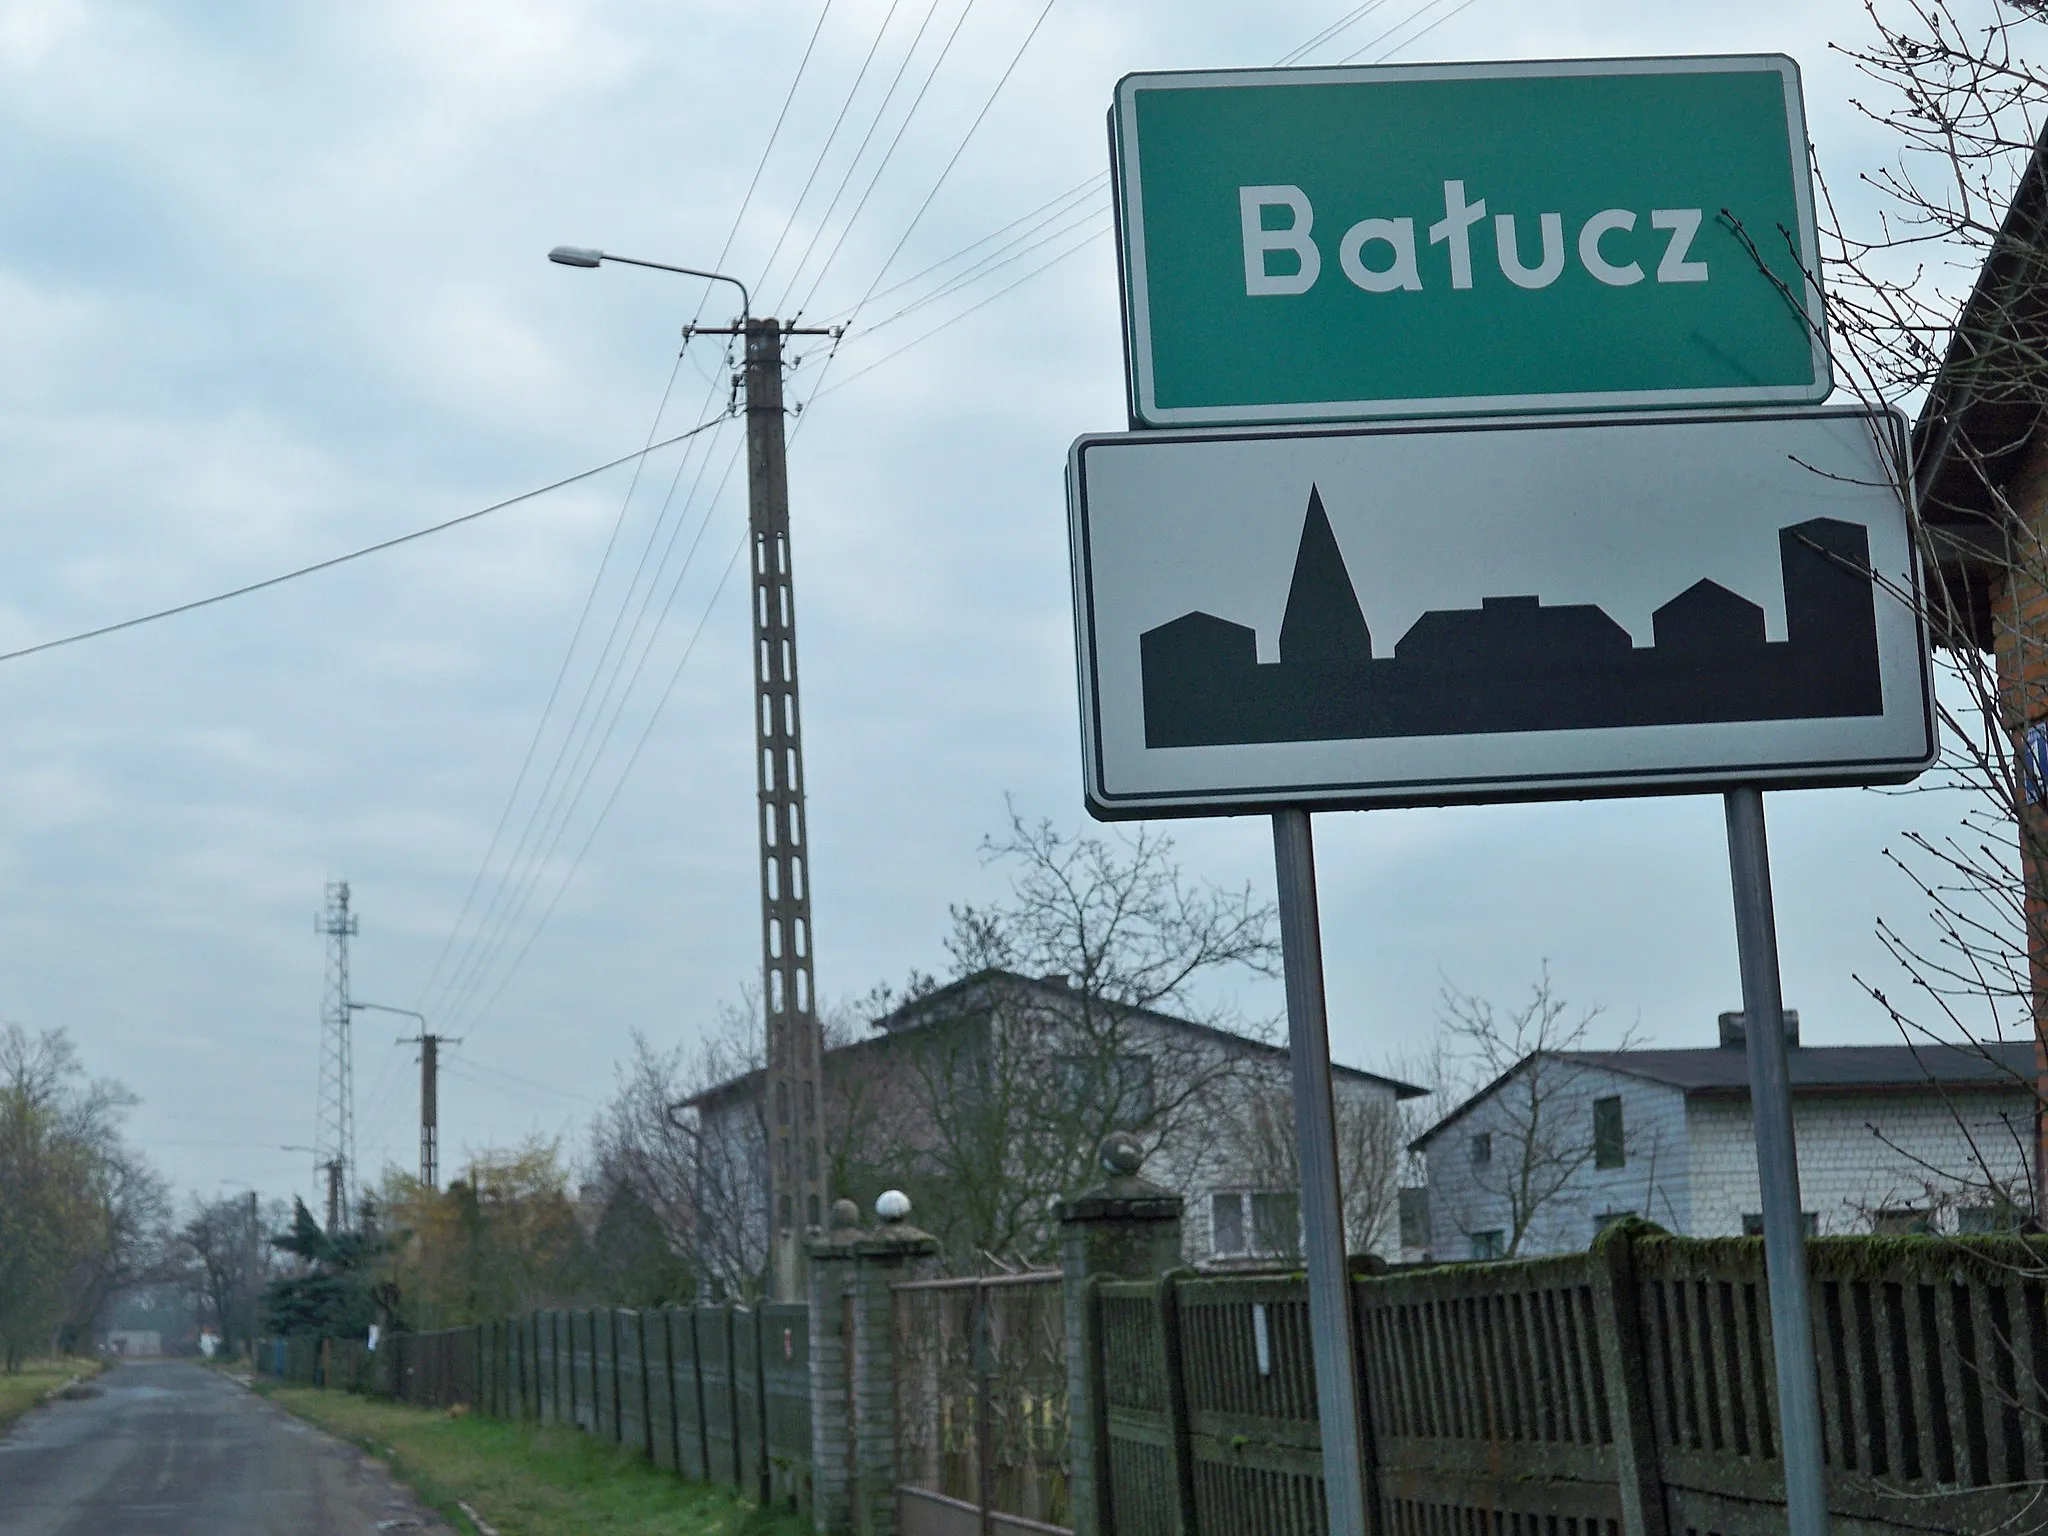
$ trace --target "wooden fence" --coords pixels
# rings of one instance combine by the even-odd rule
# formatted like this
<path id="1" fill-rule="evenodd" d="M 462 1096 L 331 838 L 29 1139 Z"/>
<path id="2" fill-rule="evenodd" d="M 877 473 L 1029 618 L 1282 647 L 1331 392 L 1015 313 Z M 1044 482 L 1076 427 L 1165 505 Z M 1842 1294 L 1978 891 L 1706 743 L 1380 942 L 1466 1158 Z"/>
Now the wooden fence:
<path id="1" fill-rule="evenodd" d="M 810 1507 L 811 1453 L 808 1311 L 803 1305 L 767 1304 L 759 1307 L 709 1306 L 640 1311 L 607 1308 L 542 1311 L 510 1320 L 447 1330 L 386 1335 L 375 1352 L 355 1340 L 271 1339 L 257 1346 L 258 1369 L 284 1380 L 391 1397 L 404 1402 L 548 1424 L 574 1425 L 692 1478 L 717 1480 L 762 1503 L 797 1509 Z"/>
<path id="2" fill-rule="evenodd" d="M 1785 1530 L 1772 1341 L 1761 1242 L 1614 1236 L 1594 1253 L 1519 1263 L 1454 1266 L 1353 1282 L 1368 1430 L 1368 1496 L 1379 1536 L 1624 1536 L 1763 1536 Z M 1809 1245 L 1830 1501 L 1837 1533 L 2023 1531 L 2048 1523 L 2048 1245 L 2041 1242 L 1847 1239 Z M 1090 1369 L 1097 1397 L 1097 1529 L 1121 1536 L 1321 1536 L 1325 1530 L 1314 1372 L 1305 1285 L 1297 1277 L 1198 1278 L 1187 1271 L 1155 1283 L 1089 1282 Z"/>
<path id="3" fill-rule="evenodd" d="M 1523 1262 L 1450 1266 L 1353 1281 L 1373 1536 L 1773 1536 L 1785 1529 L 1775 1370 L 1762 1246 L 1758 1240 L 1687 1241 L 1622 1229 L 1585 1254 Z M 1203 1277 L 1184 1270 L 1153 1283 L 1085 1279 L 1075 1297 L 1082 1338 L 1066 1341 L 1054 1281 L 910 1283 L 894 1286 L 895 1476 L 906 1531 L 1091 1529 L 1105 1536 L 1325 1536 L 1320 1437 L 1306 1289 L 1299 1275 Z M 2025 1531 L 2048 1526 L 2048 1238 L 1816 1240 L 1809 1252 L 1829 1499 L 1838 1536 Z M 551 1310 L 479 1327 L 390 1336 L 375 1353 L 352 1341 L 265 1340 L 257 1362 L 270 1375 L 544 1423 L 581 1424 L 664 1465 L 784 1507 L 811 1509 L 810 1326 L 804 1306 Z M 1061 1355 L 1077 1348 L 1088 1401 L 1071 1433 L 1088 1446 L 1089 1477 L 1070 1482 Z"/>

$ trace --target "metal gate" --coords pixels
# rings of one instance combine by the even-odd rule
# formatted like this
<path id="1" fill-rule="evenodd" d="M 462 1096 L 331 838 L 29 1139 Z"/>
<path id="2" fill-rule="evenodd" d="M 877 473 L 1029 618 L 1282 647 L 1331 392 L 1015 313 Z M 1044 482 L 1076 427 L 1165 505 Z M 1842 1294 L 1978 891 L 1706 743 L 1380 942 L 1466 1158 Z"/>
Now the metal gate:
<path id="1" fill-rule="evenodd" d="M 1061 1276 L 1057 1271 L 898 1283 L 893 1288 L 897 1395 L 897 1496 L 899 1529 L 903 1536 L 1064 1536 L 1070 1531 L 1067 1377 Z"/>

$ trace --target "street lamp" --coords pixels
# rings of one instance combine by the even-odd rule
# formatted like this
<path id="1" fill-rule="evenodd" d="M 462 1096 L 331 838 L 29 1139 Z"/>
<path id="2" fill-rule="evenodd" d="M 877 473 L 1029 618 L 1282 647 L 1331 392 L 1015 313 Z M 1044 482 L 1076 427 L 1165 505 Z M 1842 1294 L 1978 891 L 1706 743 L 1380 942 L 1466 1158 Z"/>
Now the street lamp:
<path id="1" fill-rule="evenodd" d="M 742 298 L 742 328 L 751 315 L 751 300 L 748 288 L 740 279 L 720 273 L 627 257 L 594 249 L 562 245 L 549 250 L 548 259 L 557 264 L 581 268 L 595 268 L 605 261 L 632 265 L 702 278 L 709 281 L 729 283 L 739 288 Z"/>
<path id="2" fill-rule="evenodd" d="M 423 1032 L 427 1022 L 425 1016 L 417 1011 L 369 1002 L 350 1001 L 347 1005 L 350 1011 L 367 1010 L 385 1012 L 409 1017 L 419 1021 Z"/>

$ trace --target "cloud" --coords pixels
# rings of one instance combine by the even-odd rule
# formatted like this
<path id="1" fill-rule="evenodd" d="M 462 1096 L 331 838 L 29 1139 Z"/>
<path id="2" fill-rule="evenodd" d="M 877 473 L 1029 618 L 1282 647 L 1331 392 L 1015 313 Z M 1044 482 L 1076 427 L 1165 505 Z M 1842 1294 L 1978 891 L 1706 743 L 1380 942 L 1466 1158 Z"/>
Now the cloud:
<path id="1" fill-rule="evenodd" d="M 0 9 L 0 126 L 17 150 L 0 193 L 0 306 L 8 316 L 0 439 L 10 470 L 0 534 L 0 644 L 44 638 L 384 538 L 600 462 L 646 441 L 687 319 L 726 320 L 731 292 L 632 268 L 570 273 L 543 258 L 565 240 L 757 278 L 786 227 L 784 273 L 816 232 L 887 78 L 872 71 L 829 158 L 818 157 L 887 5 L 836 5 L 729 250 L 725 243 L 817 12 L 805 4 L 393 4 L 333 10 L 10 4 Z M 416 1004 L 532 745 L 532 764 L 472 918 L 489 904 L 541 784 L 581 782 L 569 718 L 611 720 L 597 657 L 654 642 L 581 797 L 536 817 L 529 847 L 554 848 L 473 997 L 494 992 L 558 888 L 561 904 L 494 1006 L 449 1017 L 469 1057 L 559 1090 L 446 1083 L 442 1119 L 452 1145 L 580 1126 L 634 1028 L 668 1040 L 696 1030 L 757 971 L 755 795 L 744 565 L 713 601 L 745 511 L 731 428 L 632 477 L 619 473 L 433 541 L 180 621 L 0 668 L 0 1014 L 73 1029 L 90 1062 L 144 1093 L 138 1125 L 179 1180 L 311 1188 L 303 1158 L 265 1147 L 310 1139 L 323 956 L 309 920 L 330 877 L 354 882 L 358 995 Z M 861 340 L 801 342 L 791 398 L 881 364 L 805 410 L 790 455 L 821 991 L 832 997 L 941 963 L 947 904 L 997 888 L 975 850 L 1013 790 L 1025 812 L 1081 821 L 1061 473 L 1067 442 L 1123 418 L 1113 254 L 1106 239 L 897 356 L 890 355 L 1007 281 L 997 276 Z M 1368 1062 L 1429 1027 L 1439 970 L 1505 995 L 1551 957 L 1563 991 L 1633 1015 L 1667 1044 L 1706 1038 L 1737 989 L 1717 807 L 1712 800 L 1321 817 L 1324 919 L 1339 1056 Z M 1350 7 L 1061 3 L 884 277 L 878 275 L 1040 8 L 1012 0 L 976 8 L 816 292 L 817 319 L 957 252 L 1104 170 L 1103 108 L 1126 69 L 1268 62 Z M 1740 4 L 1699 12 L 1598 0 L 1533 8 L 1479 0 L 1423 39 L 1438 57 L 1790 48 L 1804 61 L 1814 133 L 1844 182 L 1877 151 L 1823 42 L 1863 25 L 1852 5 Z M 1882 1033 L 1847 974 L 1872 957 L 1871 918 L 1912 906 L 1870 851 L 1945 805 L 1829 791 L 1774 800 L 1788 992 L 1814 1036 Z M 410 1062 L 367 1030 L 357 1059 L 364 1148 L 410 1158 Z M 1228 883 L 1271 880 L 1266 824 L 1250 818 L 1175 828 L 1188 867 Z M 958 7 L 948 0 L 811 257 L 815 274 L 892 140 Z M 723 409 L 730 387 L 721 341 L 696 340 L 661 417 L 675 429 Z M 573 881 L 562 884 L 672 676 L 676 687 Z M 613 550 L 571 666 L 561 663 L 608 545 Z"/>

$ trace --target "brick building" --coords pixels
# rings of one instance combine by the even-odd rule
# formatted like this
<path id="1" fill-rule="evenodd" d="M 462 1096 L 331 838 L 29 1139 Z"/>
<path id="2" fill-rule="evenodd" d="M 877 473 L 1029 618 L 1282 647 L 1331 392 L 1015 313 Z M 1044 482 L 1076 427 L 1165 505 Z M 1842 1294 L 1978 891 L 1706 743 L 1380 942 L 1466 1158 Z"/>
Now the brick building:
<path id="1" fill-rule="evenodd" d="M 1448 1114 L 1412 1145 L 1427 1161 L 1430 1252 L 1441 1261 L 1565 1252 L 1584 1248 L 1603 1225 L 1625 1215 L 1645 1216 L 1677 1234 L 1702 1237 L 1756 1234 L 1761 1207 L 1741 1018 L 1724 1014 L 1720 1048 L 1556 1053 L 1528 1058 Z M 2034 1139 L 2033 1046 L 2027 1042 L 1974 1046 L 1798 1046 L 1794 1013 L 1790 1069 L 1803 1201 L 1817 1236 L 1894 1231 L 1991 1231 L 2014 1221 L 2014 1192 L 2024 1196 Z"/>
<path id="2" fill-rule="evenodd" d="M 1945 355 L 1916 420 L 1912 444 L 1914 493 L 1925 543 L 1929 619 L 1935 641 L 1957 660 L 1949 696 L 1975 695 L 1951 710 L 1964 729 L 1944 729 L 1945 749 L 1983 795 L 1980 831 L 1995 834 L 1991 821 L 2006 822 L 2023 882 L 2019 893 L 2005 869 L 1973 880 L 1989 929 L 1959 929 L 1978 952 L 1966 963 L 2000 1011 L 2033 1023 L 2037 1043 L 2033 1065 L 2036 1105 L 2048 1099 L 2048 757 L 2048 390 L 2048 140 L 2033 153 L 1950 338 Z M 2048 1149 L 2038 1112 L 2032 1156 L 2035 1212 L 2047 1211 Z M 1973 716 L 1995 722 L 1982 741 L 1972 741 Z"/>

